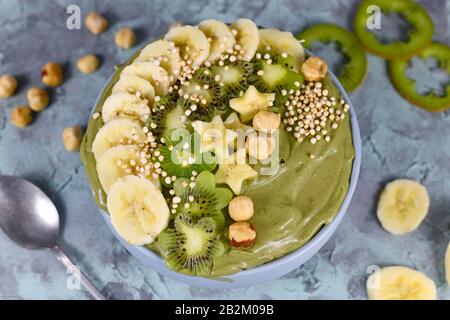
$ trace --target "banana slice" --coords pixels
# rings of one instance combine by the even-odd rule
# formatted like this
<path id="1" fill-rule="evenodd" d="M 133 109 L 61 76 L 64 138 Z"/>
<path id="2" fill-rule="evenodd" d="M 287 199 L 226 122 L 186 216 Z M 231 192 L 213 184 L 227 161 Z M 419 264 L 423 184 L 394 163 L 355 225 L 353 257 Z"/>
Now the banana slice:
<path id="1" fill-rule="evenodd" d="M 153 87 L 150 82 L 138 76 L 132 75 L 126 76 L 121 76 L 112 89 L 112 94 L 123 92 L 127 92 L 133 94 L 135 94 L 149 100 L 150 102 L 154 102 L 155 92 Z"/>
<path id="2" fill-rule="evenodd" d="M 161 192 L 148 180 L 131 175 L 129 175 L 117 180 L 111 188 L 107 201 L 107 207 L 111 217 L 112 224 L 120 236 L 129 243 L 135 245 L 143 245 L 152 243 L 159 234 L 167 227 L 169 220 L 169 209 L 165 199 Z"/>
<path id="3" fill-rule="evenodd" d="M 138 121 L 127 118 L 116 118 L 104 125 L 98 132 L 92 144 L 92 151 L 97 161 L 105 151 L 113 147 L 120 145 L 137 145 L 147 143 L 147 138 L 142 128 L 142 125 Z"/>
<path id="4" fill-rule="evenodd" d="M 228 26 L 224 23 L 220 21 L 212 19 L 201 21 L 201 23 L 198 26 L 201 31 L 208 37 L 208 41 L 210 41 L 210 50 L 208 58 L 209 61 L 214 61 L 218 59 L 223 54 L 229 50 L 232 52 L 233 48 L 235 44 L 235 39 Z"/>
<path id="5" fill-rule="evenodd" d="M 159 40 L 151 43 L 142 49 L 140 53 L 134 61 L 135 62 L 152 62 L 157 64 L 164 68 L 168 73 L 171 78 L 171 82 L 175 81 L 179 74 L 181 69 L 181 59 L 178 50 L 174 45 L 169 42 L 165 40 Z"/>
<path id="6" fill-rule="evenodd" d="M 406 267 L 396 266 L 382 268 L 370 276 L 367 281 L 367 292 L 370 300 L 436 300 L 436 287 L 433 281 L 423 273 Z"/>
<path id="7" fill-rule="evenodd" d="M 123 69 L 121 73 L 121 78 L 127 76 L 137 76 L 150 82 L 150 83 L 154 88 L 155 94 L 159 96 L 165 96 L 168 92 L 171 83 L 169 77 L 169 75 L 165 69 L 158 65 L 154 63 L 150 62 L 135 62 Z"/>
<path id="8" fill-rule="evenodd" d="M 297 63 L 294 65 L 296 71 L 300 70 L 301 63 L 304 61 L 304 50 L 299 40 L 294 37 L 292 33 L 283 31 L 276 29 L 263 29 L 259 31 L 259 40 L 260 38 L 259 48 L 264 49 L 268 47 L 274 52 L 278 54 L 286 53 L 294 58 Z"/>
<path id="9" fill-rule="evenodd" d="M 427 190 L 424 186 L 415 181 L 404 179 L 400 179 L 392 182 L 387 185 L 382 193 L 378 203 L 377 215 L 384 229 L 389 232 L 396 235 L 401 235 L 412 231 L 417 228 L 428 213 L 430 202 Z"/>
<path id="10" fill-rule="evenodd" d="M 258 48 L 259 44 L 259 32 L 257 27 L 253 21 L 249 19 L 238 19 L 231 24 L 232 31 L 235 36 L 236 41 L 239 45 L 243 53 L 242 56 L 243 60 L 248 61 L 252 60 Z"/>
<path id="11" fill-rule="evenodd" d="M 174 42 L 176 46 L 180 49 L 180 55 L 183 60 L 192 60 L 192 66 L 200 66 L 208 58 L 210 49 L 210 45 L 205 34 L 196 27 L 186 25 L 184 26 L 178 26 L 171 29 L 169 31 L 164 38 L 165 40 Z"/>
<path id="12" fill-rule="evenodd" d="M 145 122 L 149 119 L 150 115 L 150 109 L 144 100 L 137 96 L 126 92 L 122 92 L 110 95 L 106 100 L 102 108 L 102 117 L 105 123 L 106 123 L 117 117 L 121 117 L 123 116 L 133 118 Z"/>
<path id="13" fill-rule="evenodd" d="M 99 158 L 97 162 L 97 171 L 99 180 L 106 194 L 108 194 L 111 187 L 116 181 L 117 179 L 126 175 L 130 175 L 139 174 L 137 166 L 144 167 L 145 165 L 141 163 L 141 159 L 140 154 L 141 150 L 138 146 L 132 145 L 119 145 L 106 150 Z M 152 183 L 159 188 L 160 184 L 158 179 L 153 179 L 150 174 L 148 176 Z"/>
<path id="14" fill-rule="evenodd" d="M 446 279 L 449 286 L 450 286 L 450 243 L 449 243 L 446 251 L 445 260 L 445 269 Z"/>

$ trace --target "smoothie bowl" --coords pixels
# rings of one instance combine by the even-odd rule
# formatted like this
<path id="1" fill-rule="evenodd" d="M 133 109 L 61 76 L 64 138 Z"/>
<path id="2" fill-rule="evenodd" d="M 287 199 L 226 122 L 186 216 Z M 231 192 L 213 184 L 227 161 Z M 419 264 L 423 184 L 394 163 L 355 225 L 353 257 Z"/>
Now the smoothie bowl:
<path id="1" fill-rule="evenodd" d="M 360 139 L 357 121 L 346 94 L 323 60 L 305 53 L 300 42 L 289 33 L 275 29 L 260 29 L 249 19 L 239 19 L 229 25 L 216 20 L 205 20 L 197 26 L 174 26 L 164 37 L 145 46 L 118 68 L 105 87 L 94 108 L 83 143 L 81 155 L 97 203 L 107 224 L 128 250 L 144 264 L 167 276 L 192 285 L 227 288 L 249 286 L 281 276 L 302 264 L 319 250 L 334 232 L 344 215 L 355 188 L 360 166 Z"/>

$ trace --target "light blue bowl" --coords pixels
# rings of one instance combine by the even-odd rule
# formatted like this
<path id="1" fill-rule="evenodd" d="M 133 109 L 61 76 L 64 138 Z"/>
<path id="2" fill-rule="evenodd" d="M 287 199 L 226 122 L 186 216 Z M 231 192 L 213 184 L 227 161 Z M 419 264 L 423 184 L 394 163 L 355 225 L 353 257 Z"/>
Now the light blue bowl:
<path id="1" fill-rule="evenodd" d="M 319 251 L 325 244 L 333 234 L 342 220 L 347 210 L 355 190 L 360 170 L 361 160 L 361 140 L 359 127 L 356 115 L 350 100 L 346 92 L 333 73 L 330 72 L 331 79 L 341 93 L 344 99 L 350 106 L 350 116 L 353 142 L 355 153 L 350 181 L 349 189 L 341 207 L 338 213 L 331 223 L 324 227 L 305 245 L 289 254 L 260 266 L 247 270 L 242 271 L 232 275 L 226 276 L 226 280 L 218 280 L 201 277 L 187 275 L 175 272 L 167 268 L 163 259 L 157 254 L 144 247 L 130 245 L 123 240 L 117 233 L 112 225 L 109 215 L 102 210 L 102 215 L 111 230 L 126 249 L 144 265 L 157 271 L 162 275 L 190 285 L 202 287 L 215 288 L 235 288 L 252 286 L 278 278 L 297 268 L 304 263 Z"/>

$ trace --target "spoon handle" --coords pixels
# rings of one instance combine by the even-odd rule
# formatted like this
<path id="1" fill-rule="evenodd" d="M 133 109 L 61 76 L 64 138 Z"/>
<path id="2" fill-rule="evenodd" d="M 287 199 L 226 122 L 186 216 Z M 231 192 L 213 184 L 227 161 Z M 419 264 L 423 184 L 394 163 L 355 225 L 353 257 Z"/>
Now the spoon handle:
<path id="1" fill-rule="evenodd" d="M 52 250 L 56 256 L 58 261 L 60 261 L 68 270 L 72 272 L 77 279 L 88 292 L 97 300 L 107 300 L 95 287 L 91 282 L 78 268 L 62 250 L 58 246 L 52 247 Z"/>

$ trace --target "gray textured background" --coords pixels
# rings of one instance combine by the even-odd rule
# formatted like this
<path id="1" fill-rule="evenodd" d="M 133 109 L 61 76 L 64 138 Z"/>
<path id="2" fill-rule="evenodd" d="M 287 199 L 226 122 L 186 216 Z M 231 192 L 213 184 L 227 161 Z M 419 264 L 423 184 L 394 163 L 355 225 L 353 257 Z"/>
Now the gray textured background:
<path id="1" fill-rule="evenodd" d="M 307 263 L 279 280 L 246 289 L 220 290 L 194 288 L 165 278 L 142 266 L 120 246 L 109 231 L 96 210 L 78 154 L 65 153 L 60 137 L 63 127 L 76 124 L 85 125 L 93 102 L 116 64 L 126 59 L 134 50 L 118 50 L 114 44 L 114 31 L 123 26 L 132 26 L 138 31 L 139 45 L 164 32 L 172 21 L 179 20 L 192 24 L 209 17 L 230 21 L 239 17 L 252 17 L 259 25 L 277 27 L 296 32 L 311 23 L 325 21 L 351 28 L 351 18 L 355 8 L 355 1 L 295 0 L 237 1 L 232 0 L 200 1 L 168 0 L 148 1 L 18 1 L 0 0 L 0 74 L 8 72 L 18 76 L 20 86 L 16 96 L 6 101 L 0 100 L 0 173 L 24 176 L 41 186 L 54 200 L 61 212 L 64 225 L 61 245 L 92 279 L 105 295 L 111 298 L 174 299 L 206 298 L 253 299 L 279 299 L 366 298 L 365 289 L 366 269 L 371 265 L 406 265 L 423 271 L 436 281 L 440 299 L 449 299 L 449 290 L 445 282 L 443 258 L 450 235 L 450 112 L 431 114 L 415 108 L 398 96 L 387 79 L 384 60 L 369 54 L 369 70 L 364 85 L 351 96 L 359 118 L 363 142 L 363 163 L 360 181 L 348 213 L 339 229 L 326 246 Z M 27 298 L 90 299 L 86 291 L 66 289 L 67 273 L 49 251 L 27 251 L 16 246 L 0 231 L 0 298 L 14 299 Z M 391 236 L 381 228 L 376 218 L 375 209 L 378 194 L 385 182 L 398 177 L 407 177 L 419 180 L 428 187 L 431 197 L 431 212 L 417 231 L 402 237 Z M 40 84 L 40 66 L 50 60 L 55 60 L 65 64 L 65 82 L 60 88 L 51 91 L 52 106 L 37 116 L 30 127 L 20 131 L 9 123 L 9 116 L 13 105 L 26 103 L 26 88 Z M 109 17 L 110 29 L 100 36 L 92 36 L 86 29 L 70 31 L 65 28 L 66 6 L 75 2 L 81 7 L 83 18 L 90 10 L 97 10 Z M 436 40 L 450 44 L 450 2 L 443 0 L 422 0 L 436 26 Z M 99 71 L 89 76 L 81 75 L 75 68 L 76 59 L 89 52 L 102 56 L 103 64 Z"/>

